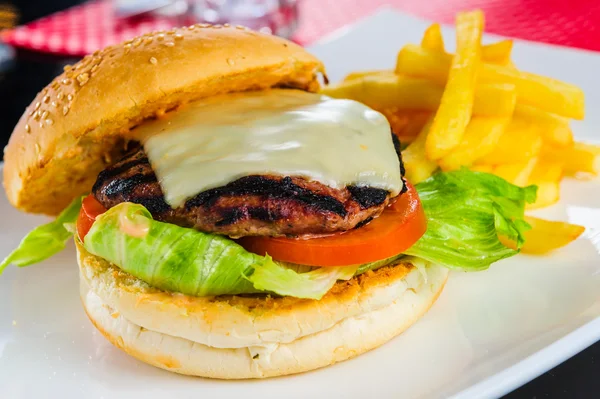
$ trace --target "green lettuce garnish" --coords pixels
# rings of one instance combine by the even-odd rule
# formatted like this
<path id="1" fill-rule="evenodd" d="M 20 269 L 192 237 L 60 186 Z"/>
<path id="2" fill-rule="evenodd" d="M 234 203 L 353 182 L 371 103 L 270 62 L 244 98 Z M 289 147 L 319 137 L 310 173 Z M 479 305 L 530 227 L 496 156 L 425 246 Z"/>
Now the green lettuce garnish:
<path id="1" fill-rule="evenodd" d="M 153 220 L 149 211 L 140 204 L 121 203 L 99 216 L 86 236 L 83 245 L 87 251 L 109 261 L 128 273 L 157 288 L 197 296 L 229 295 L 264 292 L 269 292 L 303 298 L 321 298 L 338 279 L 350 279 L 359 266 L 337 268 L 319 268 L 301 273 L 276 262 L 269 258 L 250 253 L 230 239 L 223 236 L 199 232 L 195 230 Z"/>
<path id="2" fill-rule="evenodd" d="M 531 228 L 524 220 L 525 204 L 535 202 L 537 187 L 531 186 L 520 188 L 494 175 L 462 169 L 457 171 L 436 174 L 427 180 L 416 185 L 427 219 L 427 231 L 415 245 L 408 249 L 405 253 L 454 269 L 470 271 L 487 269 L 494 262 L 515 255 L 518 251 L 507 247 L 501 243 L 498 237 L 503 236 L 515 242 L 518 250 L 524 243 L 524 232 Z"/>
<path id="3" fill-rule="evenodd" d="M 264 262 L 257 266 L 252 275 L 247 278 L 254 284 L 254 288 L 265 291 L 274 292 L 280 295 L 304 298 L 320 299 L 338 280 L 348 280 L 354 276 L 357 271 L 358 266 L 332 267 L 320 267 L 304 273 L 298 273 L 293 270 L 275 262 L 271 258 L 267 256 Z"/>
<path id="4" fill-rule="evenodd" d="M 74 199 L 68 207 L 64 209 L 54 221 L 37 227 L 26 235 L 22 240 L 17 248 L 8 255 L 0 264 L 0 275 L 9 264 L 14 264 L 20 267 L 31 265 L 42 261 L 60 252 L 65 248 L 67 240 L 72 236 L 74 229 L 74 223 L 76 222 L 83 198 L 79 197 Z"/>

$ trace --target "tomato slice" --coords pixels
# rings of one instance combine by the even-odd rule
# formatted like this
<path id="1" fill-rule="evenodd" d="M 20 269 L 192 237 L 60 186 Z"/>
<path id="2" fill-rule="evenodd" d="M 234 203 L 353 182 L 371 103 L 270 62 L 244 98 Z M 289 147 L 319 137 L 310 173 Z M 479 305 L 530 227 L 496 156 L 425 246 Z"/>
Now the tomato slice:
<path id="1" fill-rule="evenodd" d="M 244 237 L 238 241 L 246 250 L 262 255 L 268 254 L 277 260 L 299 264 L 314 266 L 343 266 L 373 262 L 398 255 L 412 246 L 426 232 L 426 220 L 420 200 L 414 187 L 407 182 L 407 192 L 401 195 L 392 205 L 388 206 L 380 216 L 361 228 L 326 237 L 310 239 L 297 239 L 266 237 Z"/>
<path id="2" fill-rule="evenodd" d="M 97 216 L 107 211 L 106 209 L 102 204 L 98 202 L 92 194 L 91 194 L 84 198 L 82 202 L 82 206 L 76 223 L 78 236 L 82 242 L 91 228 Z"/>

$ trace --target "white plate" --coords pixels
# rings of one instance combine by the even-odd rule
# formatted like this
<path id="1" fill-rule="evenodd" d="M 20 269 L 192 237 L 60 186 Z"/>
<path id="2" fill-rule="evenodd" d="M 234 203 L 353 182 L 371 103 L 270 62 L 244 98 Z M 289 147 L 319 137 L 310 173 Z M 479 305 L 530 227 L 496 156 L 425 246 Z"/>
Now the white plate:
<path id="1" fill-rule="evenodd" d="M 600 339 L 600 268 L 599 241 L 593 229 L 600 227 L 600 183 L 567 181 L 563 186 L 563 201 L 542 214 L 583 224 L 589 227 L 585 237 L 548 257 L 539 258 L 520 256 L 497 264 L 489 271 L 469 274 L 453 273 L 445 290 L 432 310 L 407 332 L 380 348 L 350 361 L 306 374 L 260 381 L 214 381 L 176 375 L 145 365 L 117 350 L 95 331 L 83 313 L 78 296 L 78 279 L 73 247 L 43 264 L 23 269 L 10 267 L 0 278 L 0 398 L 68 398 L 91 397 L 95 398 L 234 397 L 240 398 L 383 397 L 438 398 L 442 397 L 477 398 L 496 397 L 519 386 Z M 324 60 L 334 81 L 353 69 L 391 68 L 398 47 L 408 42 L 417 42 L 426 26 L 425 22 L 392 11 L 384 10 L 312 47 L 313 52 Z M 586 90 L 589 111 L 600 108 L 599 56 L 591 53 L 522 42 L 515 45 L 514 58 L 519 67 L 576 83 Z M 46 219 L 19 213 L 9 206 L 4 195 L 0 193 L 0 257 L 6 255 L 26 232 Z M 577 136 L 590 139 L 600 125 L 600 115 L 591 111 L 586 122 L 576 125 Z"/>

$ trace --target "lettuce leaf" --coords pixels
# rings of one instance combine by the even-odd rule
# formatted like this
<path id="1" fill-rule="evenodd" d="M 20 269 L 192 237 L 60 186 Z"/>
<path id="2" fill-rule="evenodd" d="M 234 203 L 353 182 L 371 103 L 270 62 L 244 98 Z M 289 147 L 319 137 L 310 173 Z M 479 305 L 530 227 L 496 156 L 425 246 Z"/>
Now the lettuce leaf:
<path id="1" fill-rule="evenodd" d="M 504 236 L 515 242 L 518 249 L 524 242 L 524 232 L 531 228 L 524 220 L 525 204 L 535 202 L 537 186 L 521 188 L 511 184 L 499 177 L 490 174 L 470 171 L 465 168 L 458 171 L 439 173 L 415 186 L 421 200 L 428 222 L 427 230 L 420 240 L 405 253 L 454 269 L 469 271 L 482 270 L 488 268 L 490 264 L 518 253 L 518 250 L 509 249 L 501 243 L 497 236 Z"/>
<path id="2" fill-rule="evenodd" d="M 230 239 L 223 236 L 204 233 L 195 230 L 153 220 L 148 210 L 139 204 L 121 203 L 99 216 L 86 236 L 83 244 L 87 251 L 103 258 L 154 287 L 195 296 L 231 295 L 264 292 L 297 297 L 320 299 L 338 279 L 350 279 L 359 266 L 339 268 L 319 268 L 302 273 L 275 262 L 269 257 L 260 256 L 249 252 Z"/>
<path id="3" fill-rule="evenodd" d="M 320 299 L 334 285 L 337 280 L 348 280 L 354 276 L 357 270 L 358 266 L 334 267 L 328 268 L 324 267 L 316 268 L 310 271 L 302 273 L 298 273 L 293 270 L 275 262 L 271 258 L 267 256 L 262 264 L 256 266 L 253 274 L 247 278 L 254 284 L 254 288 L 266 291 L 274 292 L 280 295 L 303 298 Z"/>
<path id="4" fill-rule="evenodd" d="M 12 264 L 22 267 L 40 262 L 60 252 L 65 248 L 67 240 L 73 235 L 74 225 L 76 221 L 81 207 L 82 197 L 76 197 L 68 207 L 64 209 L 54 221 L 37 227 L 26 235 L 22 240 L 17 248 L 10 253 L 0 264 L 0 275 L 8 265 Z"/>

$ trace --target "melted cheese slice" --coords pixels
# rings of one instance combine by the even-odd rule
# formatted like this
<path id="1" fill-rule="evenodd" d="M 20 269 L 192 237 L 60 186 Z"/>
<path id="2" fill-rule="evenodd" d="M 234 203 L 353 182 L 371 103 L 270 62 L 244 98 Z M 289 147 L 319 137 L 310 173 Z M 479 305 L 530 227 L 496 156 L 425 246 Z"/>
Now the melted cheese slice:
<path id="1" fill-rule="evenodd" d="M 247 175 L 268 174 L 291 176 L 302 176 L 334 188 L 342 188 L 348 185 L 369 186 L 387 190 L 396 196 L 403 188 L 398 157 L 392 142 L 390 126 L 383 115 L 355 101 L 332 99 L 321 95 L 288 89 L 278 89 L 266 91 L 239 93 L 219 96 L 188 104 L 185 108 L 169 113 L 165 117 L 143 124 L 134 133 L 141 140 L 164 193 L 166 202 L 173 207 L 181 206 L 185 201 L 203 191 L 222 186 Z"/>

